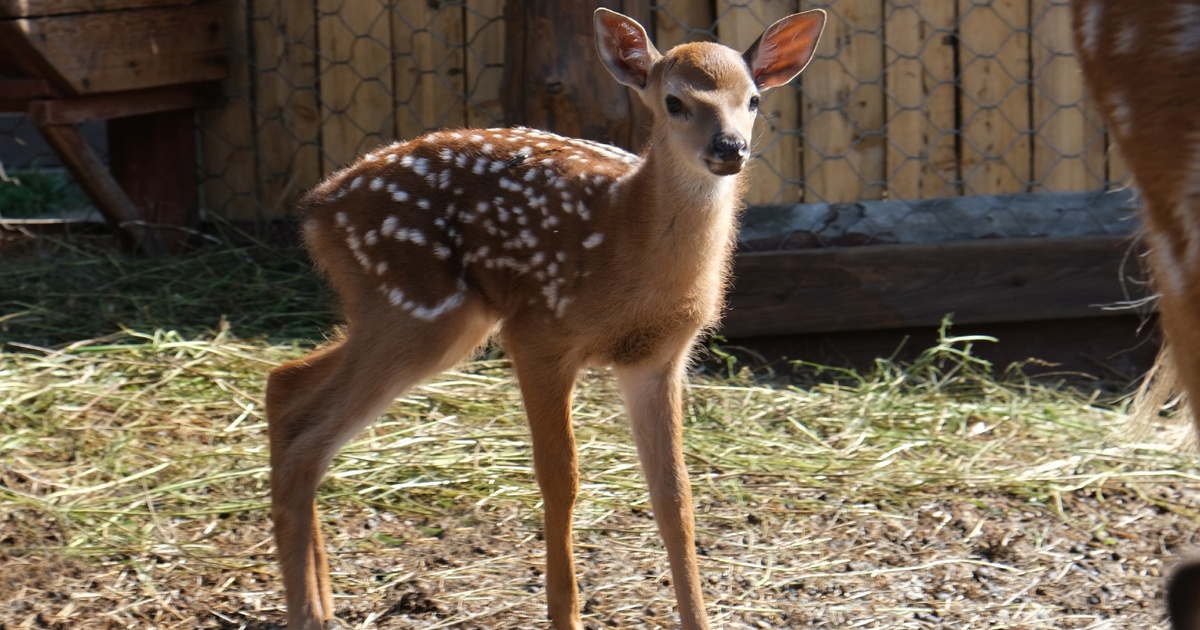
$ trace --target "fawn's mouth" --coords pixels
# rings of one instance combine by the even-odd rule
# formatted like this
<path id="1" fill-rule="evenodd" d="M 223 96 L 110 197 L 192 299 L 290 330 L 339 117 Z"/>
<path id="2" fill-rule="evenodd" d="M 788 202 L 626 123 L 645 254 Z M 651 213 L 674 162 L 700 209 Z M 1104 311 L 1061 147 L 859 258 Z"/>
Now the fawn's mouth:
<path id="1" fill-rule="evenodd" d="M 709 160 L 705 160 L 708 170 L 715 175 L 724 176 L 735 175 L 741 172 L 745 165 L 745 161 L 741 160 L 721 161 Z"/>

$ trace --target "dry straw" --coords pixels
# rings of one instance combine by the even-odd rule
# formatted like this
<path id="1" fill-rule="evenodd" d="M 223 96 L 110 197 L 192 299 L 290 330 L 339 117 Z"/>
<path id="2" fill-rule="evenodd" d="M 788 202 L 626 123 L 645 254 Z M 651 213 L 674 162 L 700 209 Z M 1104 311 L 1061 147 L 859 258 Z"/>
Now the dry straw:
<path id="1" fill-rule="evenodd" d="M 716 628 L 1104 628 L 1161 627 L 1160 575 L 1195 539 L 1198 480 L 1193 456 L 1156 442 L 1177 421 L 1159 417 L 1137 444 L 1124 438 L 1122 404 L 1080 387 L 997 374 L 969 352 L 981 339 L 945 336 L 909 366 L 882 361 L 870 375 L 802 366 L 804 388 L 752 374 L 705 370 L 688 387 L 686 450 L 694 482 L 704 587 Z M 4 348 L 0 359 L 0 628 L 273 628 L 282 621 L 282 598 L 270 535 L 262 391 L 266 370 L 316 344 L 333 320 L 326 297 L 300 257 L 257 246 L 208 250 L 168 261 L 125 260 L 78 241 L 10 244 L 0 277 Z M 337 458 L 319 497 L 342 623 L 349 628 L 544 628 L 538 500 L 517 388 L 505 360 L 495 358 L 472 363 L 411 392 Z M 581 380 L 575 412 L 583 482 L 575 529 L 586 622 L 595 627 L 672 627 L 670 582 L 619 401 L 604 370 Z"/>

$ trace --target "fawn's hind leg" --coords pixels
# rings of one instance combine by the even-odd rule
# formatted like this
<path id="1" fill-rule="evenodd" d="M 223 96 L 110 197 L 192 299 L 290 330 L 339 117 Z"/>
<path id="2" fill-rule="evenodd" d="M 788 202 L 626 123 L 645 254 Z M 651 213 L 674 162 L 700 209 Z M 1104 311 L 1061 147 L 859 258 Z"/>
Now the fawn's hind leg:
<path id="1" fill-rule="evenodd" d="M 387 312 L 351 322 L 344 340 L 273 370 L 267 386 L 267 412 L 270 443 L 272 510 L 277 548 L 287 599 L 290 630 L 316 630 L 334 616 L 326 560 L 314 504 L 316 490 L 335 452 L 379 415 L 397 395 L 427 377 L 460 361 L 486 338 L 495 322 L 476 304 L 469 303 L 433 322 L 422 322 L 401 313 Z"/>

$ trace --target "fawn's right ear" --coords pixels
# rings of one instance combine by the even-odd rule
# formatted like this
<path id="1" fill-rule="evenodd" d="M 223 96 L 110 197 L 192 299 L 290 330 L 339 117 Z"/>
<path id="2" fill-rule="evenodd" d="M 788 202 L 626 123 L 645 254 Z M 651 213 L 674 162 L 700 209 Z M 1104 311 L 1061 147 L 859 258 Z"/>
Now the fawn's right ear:
<path id="1" fill-rule="evenodd" d="M 617 81 L 625 85 L 641 90 L 647 85 L 650 69 L 661 55 L 650 41 L 643 27 L 633 19 L 605 8 L 598 8 L 594 14 L 594 19 L 596 48 L 605 66 Z"/>

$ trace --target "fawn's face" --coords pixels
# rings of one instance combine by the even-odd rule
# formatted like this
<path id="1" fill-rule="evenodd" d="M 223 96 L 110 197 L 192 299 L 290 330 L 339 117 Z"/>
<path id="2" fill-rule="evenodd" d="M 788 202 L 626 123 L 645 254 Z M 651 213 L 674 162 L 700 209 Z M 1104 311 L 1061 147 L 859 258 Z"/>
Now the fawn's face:
<path id="1" fill-rule="evenodd" d="M 748 162 L 752 129 L 758 107 L 759 92 L 742 57 L 728 47 L 707 43 L 694 43 L 673 48 L 657 62 L 651 72 L 652 78 L 642 96 L 644 103 L 654 111 L 656 120 L 667 132 L 658 138 L 673 155 L 677 163 L 693 166 L 721 176 L 738 174 Z"/>
<path id="2" fill-rule="evenodd" d="M 758 107 L 759 92 L 787 83 L 801 72 L 813 55 L 825 21 L 824 11 L 814 10 L 789 16 L 772 24 L 742 55 L 723 45 L 711 43 L 684 44 L 662 54 L 651 43 L 643 27 L 629 17 L 602 8 L 595 11 L 596 49 L 602 62 L 616 80 L 636 90 L 643 102 L 655 113 L 655 146 L 667 152 L 673 165 L 721 176 L 739 174 L 748 162 L 751 132 Z"/>

